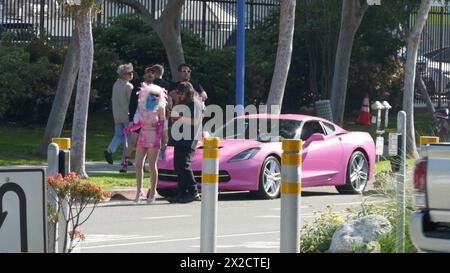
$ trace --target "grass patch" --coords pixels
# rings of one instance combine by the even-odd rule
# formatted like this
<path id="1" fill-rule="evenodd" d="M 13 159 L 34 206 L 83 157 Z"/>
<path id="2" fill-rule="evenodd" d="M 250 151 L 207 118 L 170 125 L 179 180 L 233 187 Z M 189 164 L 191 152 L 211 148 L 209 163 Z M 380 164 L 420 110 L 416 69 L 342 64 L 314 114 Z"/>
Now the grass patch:
<path id="1" fill-rule="evenodd" d="M 136 187 L 136 180 L 135 173 L 116 173 L 118 174 L 110 173 L 97 173 L 89 175 L 89 182 L 94 183 L 101 187 L 104 190 L 110 190 L 127 188 L 132 187 Z M 143 187 L 149 187 L 149 173 L 144 173 Z"/>
<path id="2" fill-rule="evenodd" d="M 31 152 L 39 143 L 44 131 L 43 129 L 39 128 L 32 129 L 28 128 L 8 126 L 6 127 L 0 127 L 0 166 L 11 165 L 37 165 L 46 163 L 44 159 L 32 156 Z"/>
<path id="3" fill-rule="evenodd" d="M 17 165 L 41 165 L 46 164 L 46 159 L 34 156 L 31 154 L 32 150 L 38 146 L 44 133 L 44 128 L 27 128 L 11 126 L 2 126 L 0 130 L 2 133 L 0 137 L 0 166 Z M 86 152 L 86 161 L 103 161 L 104 157 L 103 152 L 107 147 L 113 136 L 113 132 L 111 128 L 107 131 L 88 131 L 87 135 Z M 65 129 L 60 137 L 71 137 L 71 131 Z M 122 153 L 118 152 L 114 155 L 114 160 L 120 160 L 121 154 Z M 121 146 L 117 151 L 121 151 Z"/>
<path id="4" fill-rule="evenodd" d="M 34 128 L 27 128 L 16 125 L 8 125 L 4 126 L 0 126 L 0 166 L 21 165 L 46 165 L 46 158 L 35 157 L 31 154 L 33 149 L 39 145 L 44 133 L 45 128 L 40 127 Z M 114 134 L 114 125 L 111 113 L 99 111 L 89 118 L 88 124 L 86 148 L 86 161 L 104 161 L 103 151 L 107 148 Z M 120 160 L 121 156 L 122 146 L 120 146 L 117 153 L 113 155 L 113 160 Z M 71 137 L 71 130 L 63 130 L 61 137 Z"/>
<path id="5" fill-rule="evenodd" d="M 381 160 L 375 164 L 375 173 L 387 172 L 391 172 L 392 170 L 390 161 L 387 159 L 383 159 L 385 160 Z M 407 159 L 407 163 L 406 161 L 407 167 L 409 169 L 411 169 L 414 164 L 415 160 L 413 159 Z"/>

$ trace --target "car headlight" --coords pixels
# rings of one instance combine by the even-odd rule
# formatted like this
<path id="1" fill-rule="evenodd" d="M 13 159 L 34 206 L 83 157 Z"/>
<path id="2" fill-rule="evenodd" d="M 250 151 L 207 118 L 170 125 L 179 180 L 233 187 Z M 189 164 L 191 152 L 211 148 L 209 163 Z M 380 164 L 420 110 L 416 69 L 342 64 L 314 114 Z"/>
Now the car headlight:
<path id="1" fill-rule="evenodd" d="M 258 147 L 249 149 L 243 151 L 231 158 L 228 162 L 234 162 L 251 159 L 252 158 L 262 149 Z"/>

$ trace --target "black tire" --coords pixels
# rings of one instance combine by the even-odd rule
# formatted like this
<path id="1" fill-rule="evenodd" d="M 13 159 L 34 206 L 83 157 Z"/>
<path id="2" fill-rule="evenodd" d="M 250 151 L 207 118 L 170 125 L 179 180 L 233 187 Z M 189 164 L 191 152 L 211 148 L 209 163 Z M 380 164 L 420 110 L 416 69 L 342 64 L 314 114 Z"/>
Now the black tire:
<path id="1" fill-rule="evenodd" d="M 159 195 L 165 198 L 172 196 L 175 196 L 177 192 L 177 191 L 178 190 L 174 189 L 161 188 L 156 190 Z"/>
<path id="2" fill-rule="evenodd" d="M 368 160 L 365 154 L 360 151 L 355 151 L 351 156 L 348 163 L 347 168 L 346 180 L 346 184 L 341 186 L 336 186 L 337 191 L 342 194 L 362 194 L 368 183 L 369 173 L 369 165 Z"/>
<path id="3" fill-rule="evenodd" d="M 261 173 L 259 179 L 258 191 L 252 191 L 251 193 L 258 198 L 263 199 L 275 199 L 280 196 L 281 182 L 281 166 L 280 162 L 278 158 L 274 156 L 268 156 L 264 161 L 261 168 Z"/>

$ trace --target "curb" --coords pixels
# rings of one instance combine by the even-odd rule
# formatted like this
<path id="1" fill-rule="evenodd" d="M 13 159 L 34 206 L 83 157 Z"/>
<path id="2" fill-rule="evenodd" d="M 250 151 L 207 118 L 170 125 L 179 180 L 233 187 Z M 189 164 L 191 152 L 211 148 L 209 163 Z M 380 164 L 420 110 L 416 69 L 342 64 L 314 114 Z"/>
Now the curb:
<path id="1" fill-rule="evenodd" d="M 105 190 L 105 192 L 107 192 L 111 194 L 110 201 L 125 200 L 134 200 L 136 196 L 137 192 L 137 190 L 135 189 L 119 189 L 115 190 Z M 143 190 L 145 193 L 146 196 L 148 192 L 148 189 L 143 189 Z"/>

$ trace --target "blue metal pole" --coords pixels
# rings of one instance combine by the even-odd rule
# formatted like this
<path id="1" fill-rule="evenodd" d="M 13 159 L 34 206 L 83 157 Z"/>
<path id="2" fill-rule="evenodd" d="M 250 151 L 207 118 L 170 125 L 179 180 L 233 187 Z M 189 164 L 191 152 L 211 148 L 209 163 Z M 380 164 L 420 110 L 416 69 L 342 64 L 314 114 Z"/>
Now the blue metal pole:
<path id="1" fill-rule="evenodd" d="M 237 37 L 236 60 L 236 106 L 242 106 L 237 108 L 238 109 L 238 116 L 243 115 L 244 103 L 244 94 L 245 72 L 245 0 L 237 0 Z"/>

